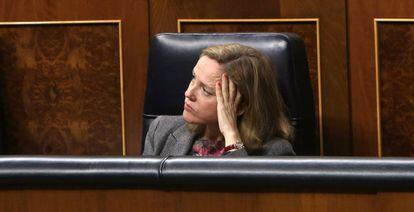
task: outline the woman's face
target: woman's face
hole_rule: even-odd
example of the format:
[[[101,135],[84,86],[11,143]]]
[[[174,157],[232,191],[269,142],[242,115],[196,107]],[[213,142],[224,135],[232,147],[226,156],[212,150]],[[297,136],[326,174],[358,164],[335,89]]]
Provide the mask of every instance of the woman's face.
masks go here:
[[[214,60],[206,56],[202,56],[198,61],[193,70],[193,78],[188,87],[185,93],[185,102],[184,107],[183,116],[186,122],[193,124],[213,124],[218,122],[217,115],[217,101],[215,93],[215,85],[217,81],[221,79],[221,76],[224,72],[220,69],[220,65]]]

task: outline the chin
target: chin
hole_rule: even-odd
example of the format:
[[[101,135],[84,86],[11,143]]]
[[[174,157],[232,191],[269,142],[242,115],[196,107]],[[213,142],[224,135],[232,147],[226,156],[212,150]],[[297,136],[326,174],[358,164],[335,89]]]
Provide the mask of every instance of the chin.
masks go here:
[[[209,124],[217,124],[218,122],[218,120],[216,119],[212,120],[204,119],[200,119],[200,118],[195,116],[191,113],[184,110],[182,115],[184,120],[189,124],[204,124],[202,125]]]
[[[197,117],[196,117],[191,113],[184,110],[183,113],[183,118],[187,123],[192,124],[203,124],[203,121],[201,120]]]
[[[183,113],[183,118],[187,123],[191,124],[195,124],[196,119],[193,115],[188,112],[184,110]]]

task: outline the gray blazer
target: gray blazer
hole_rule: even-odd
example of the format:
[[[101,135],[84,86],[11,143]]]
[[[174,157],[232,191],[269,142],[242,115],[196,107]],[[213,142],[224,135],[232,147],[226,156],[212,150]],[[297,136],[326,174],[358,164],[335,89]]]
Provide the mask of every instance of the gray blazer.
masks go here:
[[[142,155],[153,156],[183,156],[189,154],[195,140],[196,134],[189,131],[182,116],[160,116],[152,122],[146,135],[144,151]],[[290,155],[296,155],[290,143],[286,140],[277,137],[265,142],[263,148],[264,151],[259,155],[267,156]],[[248,152],[244,149],[234,151],[230,152],[224,156],[248,156]]]

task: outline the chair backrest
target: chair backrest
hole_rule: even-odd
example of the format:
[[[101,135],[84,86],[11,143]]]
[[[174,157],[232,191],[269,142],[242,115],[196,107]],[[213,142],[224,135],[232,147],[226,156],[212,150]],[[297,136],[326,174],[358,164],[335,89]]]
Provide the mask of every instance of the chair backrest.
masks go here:
[[[184,93],[192,77],[192,70],[197,61],[202,50],[208,46],[229,43],[238,43],[256,48],[268,56],[274,69],[277,73],[278,86],[289,112],[289,117],[295,129],[295,137],[292,141],[293,148],[298,155],[319,155],[319,144],[315,139],[315,111],[312,88],[310,82],[309,71],[304,44],[301,38],[295,34],[289,33],[170,33],[163,33],[155,36],[152,40],[150,46],[147,86],[143,118],[143,133],[142,148],[144,144],[145,136],[151,121],[160,115],[181,115],[183,110]]]

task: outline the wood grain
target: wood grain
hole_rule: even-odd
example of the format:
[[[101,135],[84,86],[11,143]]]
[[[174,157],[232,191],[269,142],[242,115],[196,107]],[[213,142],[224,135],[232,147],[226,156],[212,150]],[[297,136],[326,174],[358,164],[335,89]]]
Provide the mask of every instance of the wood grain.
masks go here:
[[[379,1],[371,0],[365,1],[347,0],[348,16],[349,59],[349,68],[351,84],[351,100],[352,122],[352,127],[354,155],[359,156],[373,156],[378,155],[378,136],[376,106],[375,55],[374,34],[374,18],[414,18],[414,14],[410,8],[414,8],[414,2],[409,0],[399,1]],[[392,55],[392,51],[388,54]]]
[[[122,154],[123,143],[122,138],[122,123],[120,82],[121,74],[119,36],[119,24],[114,23],[76,24],[19,25],[3,25],[0,29],[0,53],[2,57],[0,61],[0,82],[3,114],[2,121],[4,125],[4,139],[5,151],[9,154],[58,154],[69,155]]]
[[[73,0],[51,1],[44,0],[22,1],[2,0],[0,3],[0,21],[4,22],[17,21],[62,21],[85,20],[109,20],[120,19],[122,22],[122,31],[123,51],[125,107],[126,153],[135,155],[139,154],[141,125],[141,116],[143,108],[142,104],[146,82],[146,74],[148,43],[149,39],[148,34],[148,2],[145,0],[122,0],[118,1],[106,0],[93,0],[89,1]]]
[[[282,18],[319,18],[320,22],[321,82],[321,91],[323,127],[323,142],[325,155],[352,155],[352,148],[350,126],[349,93],[348,90],[349,83],[347,69],[347,51],[346,28],[346,8],[345,1],[312,0],[300,1],[281,0],[280,3],[281,11],[280,13]]]
[[[201,0],[194,0],[190,2],[185,0],[149,0],[150,8],[149,12],[150,16],[150,35],[152,36],[158,33],[165,32],[177,32],[177,19],[182,18],[210,19],[225,18],[275,18],[279,16],[279,0],[263,0],[259,3],[248,0],[226,0],[228,1],[212,0],[207,1]]]
[[[35,189],[7,190],[2,189],[0,193],[0,211],[12,212],[17,211],[194,211],[195,208],[199,211],[318,211],[324,212],[337,211],[363,211],[367,212],[382,211],[410,211],[414,210],[414,204],[410,199],[414,197],[412,192],[367,192],[357,191],[353,192],[329,191],[272,191],[262,192],[210,191],[193,191],[130,189]]]
[[[377,28],[378,44],[379,80],[380,103],[381,137],[381,141],[382,156],[413,156],[414,154],[414,94],[414,87],[412,82],[414,81],[414,61],[413,57],[414,53],[414,18],[412,22],[378,22]]]

